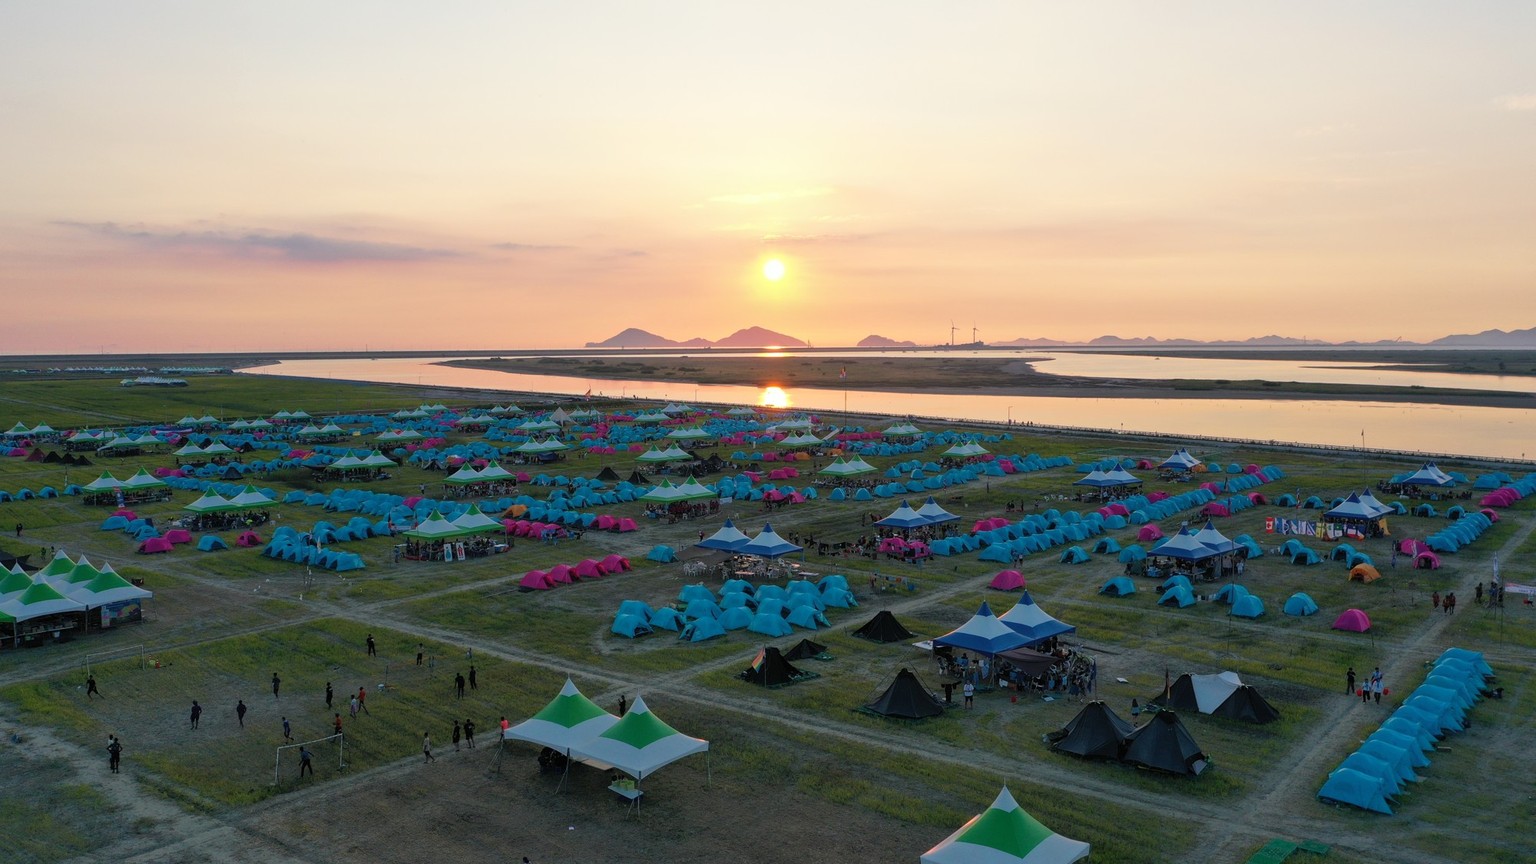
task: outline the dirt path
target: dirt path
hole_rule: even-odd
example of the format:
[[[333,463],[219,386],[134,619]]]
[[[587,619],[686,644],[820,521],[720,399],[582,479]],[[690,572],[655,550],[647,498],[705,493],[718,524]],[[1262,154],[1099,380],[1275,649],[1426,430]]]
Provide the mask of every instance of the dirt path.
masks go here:
[[[1249,843],[1263,813],[1295,812],[1315,796],[1320,779],[1333,769],[1352,743],[1362,740],[1390,714],[1390,709],[1362,703],[1341,693],[1317,724],[1320,734],[1300,740],[1292,752],[1276,760],[1275,767],[1256,786],[1269,791],[1251,800],[1251,806],[1236,808],[1219,825],[1226,830],[1214,829],[1204,834],[1201,844],[1191,853],[1191,860],[1233,861]],[[1429,649],[1454,617],[1427,610],[1428,622],[1405,639],[1382,648],[1391,659],[1380,664],[1388,687],[1394,682],[1415,680],[1422,671],[1422,664],[1440,653]],[[1326,823],[1307,836],[1331,845],[1347,844],[1350,836]],[[1506,559],[1536,530],[1536,523],[1531,523],[1509,538],[1496,554]],[[1468,572],[1456,588],[1456,593],[1471,596],[1483,573]],[[1407,861],[1431,860],[1410,849],[1397,849],[1396,860]],[[1361,679],[1370,673],[1362,668]]]

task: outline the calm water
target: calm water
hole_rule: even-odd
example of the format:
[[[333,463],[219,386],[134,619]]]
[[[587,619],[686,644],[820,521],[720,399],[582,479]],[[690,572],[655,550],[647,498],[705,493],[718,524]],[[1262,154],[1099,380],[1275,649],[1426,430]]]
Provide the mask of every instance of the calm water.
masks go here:
[[[1377,449],[1522,459],[1536,450],[1536,410],[1302,400],[1110,399],[931,394],[797,389],[783,394],[789,406],[809,410],[837,410],[967,420],[1042,424],[1193,436],[1199,435],[1353,448]],[[436,365],[438,358],[292,360],[247,371],[260,374],[473,388],[504,391],[580,395],[590,390],[594,395],[722,404],[766,405],[761,388],[729,385],[696,385],[681,381],[629,381],[504,373]],[[1291,361],[1276,361],[1275,375],[1225,375],[1219,377],[1289,380],[1282,371]],[[1107,356],[1107,360],[1164,363],[1141,357]],[[1212,361],[1199,362],[1265,363],[1270,361]],[[1124,377],[1160,377],[1120,372]],[[318,406],[292,406],[314,412]]]
[[[1100,354],[1022,349],[984,349],[976,350],[884,352],[868,351],[825,353],[785,351],[761,352],[748,356],[784,358],[787,363],[801,357],[830,358],[977,358],[1030,360],[1037,371],[1055,375],[1106,378],[1220,380],[1264,380],[1293,382],[1437,388],[1536,393],[1536,376],[1510,376],[1459,374],[1430,371],[1370,369],[1373,363],[1345,361],[1231,359],[1199,357],[1163,357],[1116,353]],[[708,356],[706,352],[682,351],[632,356],[681,358]],[[597,353],[559,356],[612,359],[623,354]]]

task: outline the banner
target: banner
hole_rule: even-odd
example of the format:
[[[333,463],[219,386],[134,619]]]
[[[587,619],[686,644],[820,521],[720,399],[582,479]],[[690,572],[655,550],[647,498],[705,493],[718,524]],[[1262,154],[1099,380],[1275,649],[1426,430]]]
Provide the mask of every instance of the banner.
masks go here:
[[[1502,590],[1506,593],[1512,593],[1529,596],[1536,596],[1536,586],[1523,585],[1514,583],[1505,583]]]
[[[1273,517],[1265,517],[1265,532],[1286,535],[1309,536],[1318,536],[1318,528],[1317,523],[1311,521]]]

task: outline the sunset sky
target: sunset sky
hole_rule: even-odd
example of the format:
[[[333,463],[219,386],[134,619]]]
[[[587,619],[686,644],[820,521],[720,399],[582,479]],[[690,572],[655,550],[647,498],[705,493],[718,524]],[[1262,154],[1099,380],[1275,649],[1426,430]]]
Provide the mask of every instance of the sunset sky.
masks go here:
[[[993,343],[1023,337],[1145,336],[1238,339],[1273,333],[1326,340],[1431,339],[1448,333],[1536,327],[1536,3],[1304,2],[1277,3],[531,2],[120,3],[58,1],[0,4],[0,353],[574,347],[633,325],[679,340],[759,325],[832,347],[876,333],[926,344],[948,341],[950,323]],[[767,259],[783,261],[783,280],[762,277]]]

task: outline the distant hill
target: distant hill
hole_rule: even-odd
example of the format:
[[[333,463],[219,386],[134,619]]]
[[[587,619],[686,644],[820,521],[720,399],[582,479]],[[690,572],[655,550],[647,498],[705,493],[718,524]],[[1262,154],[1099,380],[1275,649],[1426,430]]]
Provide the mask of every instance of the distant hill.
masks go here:
[[[754,326],[740,330],[718,341],[713,341],[699,337],[680,342],[637,328],[627,328],[609,339],[597,342],[586,342],[585,348],[706,348],[711,347],[734,348],[787,347],[809,347],[807,343],[800,339],[760,327]]]
[[[1451,335],[1434,340],[1427,344],[1436,345],[1474,347],[1520,347],[1529,348],[1536,347],[1536,327],[1508,332],[1498,329],[1486,330],[1476,334],[1467,334]]]
[[[916,343],[909,341],[901,341],[878,335],[872,334],[859,341],[855,347],[864,348],[916,348]]]
[[[757,326],[753,326],[738,331],[713,343],[714,347],[733,348],[776,347],[791,347],[798,348],[809,347],[805,341]]]

